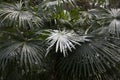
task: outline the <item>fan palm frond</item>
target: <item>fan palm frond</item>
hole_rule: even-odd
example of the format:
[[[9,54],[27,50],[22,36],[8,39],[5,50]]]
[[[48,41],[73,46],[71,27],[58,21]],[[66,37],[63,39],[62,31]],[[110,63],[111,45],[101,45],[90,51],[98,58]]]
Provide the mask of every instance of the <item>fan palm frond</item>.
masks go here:
[[[110,70],[111,70],[111,73],[113,69],[118,69],[118,65],[117,67],[119,60],[120,62],[120,54],[117,49],[119,49],[120,47],[115,45],[115,44],[109,42],[109,41],[99,39],[101,40],[98,40],[98,39],[90,42],[83,43],[82,46],[77,45],[76,49],[72,51],[69,55],[69,56],[63,58],[59,61],[58,62],[56,69],[57,71],[58,69],[58,76],[59,74],[65,77],[64,75],[68,75],[71,76],[72,80],[75,78],[78,80],[80,79],[83,80],[89,78],[88,80],[91,78],[89,77],[98,76],[99,73],[100,75],[99,74],[99,78],[102,73],[104,76],[104,73]],[[105,79],[106,80],[109,78]],[[93,78],[91,79],[93,80]],[[119,70],[118,71],[119,73]]]
[[[112,34],[119,36],[120,30],[119,31],[120,26],[119,28],[120,24],[120,20],[119,22],[120,18],[120,9],[110,9],[112,10],[108,10],[108,14],[105,14],[105,18],[104,16],[103,19],[106,18],[108,21],[109,23],[108,28],[109,30],[108,31]],[[109,19],[110,20],[108,20],[108,19]]]
[[[0,18],[2,18],[2,19],[1,23],[6,22],[7,22],[8,25],[15,25],[13,26],[19,25],[17,26],[22,27],[26,29],[27,28],[35,28],[33,27],[34,25],[41,26],[42,22],[42,19],[38,16],[35,14],[36,13],[32,11],[27,9],[24,7],[22,2],[19,3],[13,4],[7,4],[9,3],[3,4],[1,4],[0,7]]]
[[[97,19],[101,21],[103,27],[104,25],[106,27],[107,24],[108,28],[108,32],[111,34],[119,36],[120,30],[119,31],[120,20],[119,22],[120,18],[120,9],[102,9],[98,10],[93,10],[89,12],[92,13],[96,16]]]
[[[12,32],[14,31],[10,32],[6,31],[5,33],[5,31],[1,31],[2,35],[0,37],[0,46],[1,44],[0,49],[0,63],[2,66],[0,67],[4,68],[8,63],[12,62],[12,61],[16,63],[17,61],[22,67],[26,67],[24,68],[28,69],[30,68],[31,70],[34,66],[35,67],[39,65],[40,66],[44,57],[45,53],[46,53],[44,47],[42,46],[43,42],[42,40],[38,39],[32,39],[37,36],[33,35],[35,36],[30,36],[30,33],[28,38],[27,34],[25,37],[24,34],[22,34],[18,32]],[[9,38],[7,37],[6,39],[6,36],[9,36]],[[4,40],[5,39],[7,40]]]
[[[116,34],[117,34],[119,38],[120,28],[120,21],[116,19],[115,19],[113,20],[112,21],[109,25],[109,32],[115,35]]]
[[[34,66],[36,65],[40,65],[41,62],[45,52],[44,49],[45,48],[43,48],[39,45],[35,44],[37,43],[31,42],[26,43],[28,42],[12,42],[11,44],[1,47],[0,49],[2,49],[0,52],[0,62],[2,66],[3,67],[9,63],[9,61],[14,60],[17,62],[19,62],[21,66],[23,66],[27,69],[31,68],[31,70],[34,64]]]
[[[51,33],[47,39],[49,46],[47,50],[48,50],[48,53],[51,49],[51,48],[55,46],[55,52],[61,51],[59,52],[63,53],[64,56],[68,55],[67,54],[67,50],[72,51],[72,49],[75,49],[75,44],[81,45],[78,43],[81,42],[87,41],[89,40],[85,38],[88,36],[78,36],[77,33],[76,35],[74,31],[70,31],[62,30],[64,31],[55,30],[52,32]]]
[[[106,10],[109,14],[108,16],[107,14],[105,15],[112,18],[116,18],[120,17],[120,9],[112,9],[108,10]]]

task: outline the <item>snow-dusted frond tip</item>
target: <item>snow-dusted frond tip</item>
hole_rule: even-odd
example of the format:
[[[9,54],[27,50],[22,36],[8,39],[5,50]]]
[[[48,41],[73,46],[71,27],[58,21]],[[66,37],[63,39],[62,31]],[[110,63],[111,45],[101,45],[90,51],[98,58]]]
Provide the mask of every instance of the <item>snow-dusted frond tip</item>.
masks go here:
[[[112,17],[116,18],[116,17],[120,16],[120,9],[112,9],[108,11]]]
[[[67,53],[68,49],[70,51],[72,51],[72,49],[76,49],[75,48],[76,43],[78,45],[82,45],[78,42],[84,42],[89,40],[85,38],[87,37],[83,36],[79,36],[73,31],[69,31],[65,30],[61,31],[57,30],[53,30],[47,39],[47,41],[49,45],[49,47],[47,49],[47,53],[51,50],[54,45],[55,47],[55,52],[61,51],[59,52],[63,53],[64,57],[65,56],[69,53]]]
[[[109,32],[113,34],[117,34],[117,36],[120,32],[120,20],[118,19],[120,16],[120,9],[113,9],[109,10],[109,13],[113,19],[109,25]]]
[[[103,9],[103,14],[101,14],[101,20],[106,21],[108,25],[108,27],[107,28],[109,33],[115,36],[119,37],[120,33],[120,9],[116,9],[112,8],[113,9]],[[103,25],[104,23],[106,27],[106,23],[103,22]]]
[[[120,32],[120,20],[115,19],[113,20],[112,21],[109,25],[109,32],[113,34],[119,34]]]

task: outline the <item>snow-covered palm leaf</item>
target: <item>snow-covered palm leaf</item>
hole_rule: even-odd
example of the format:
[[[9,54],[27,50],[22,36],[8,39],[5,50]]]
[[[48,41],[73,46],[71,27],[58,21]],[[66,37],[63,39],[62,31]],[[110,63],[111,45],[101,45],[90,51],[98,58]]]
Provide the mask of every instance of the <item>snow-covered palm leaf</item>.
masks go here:
[[[112,73],[115,69],[116,71],[118,67],[117,65],[120,60],[120,54],[117,49],[120,49],[120,47],[103,39],[97,39],[95,40],[94,40],[88,43],[83,43],[82,46],[80,46],[78,45],[75,50],[72,51],[67,57],[63,58],[59,61],[58,60],[58,64],[56,70],[58,70],[58,75],[61,74],[65,77],[67,75],[68,75],[72,78],[71,80],[75,79],[74,78],[74,76],[79,79],[83,78],[82,80],[86,79],[86,77],[89,78],[95,76],[93,77],[97,76],[99,79],[102,75],[104,76],[106,75],[102,74],[110,70],[111,70]]]
[[[120,20],[119,22],[120,18],[120,9],[110,9],[112,10],[108,10],[108,14],[104,14],[106,15],[102,18],[104,19],[105,17],[108,21],[106,22],[109,22],[108,28],[110,33],[115,35],[119,36],[120,30]]]
[[[0,65],[1,65],[0,67],[5,68],[5,66],[11,63],[11,62],[16,63],[19,65],[20,65],[26,69],[30,69],[28,68],[32,69],[32,67],[40,65],[43,58],[45,54],[45,51],[42,45],[42,40],[38,39],[39,38],[35,39],[33,39],[37,37],[31,33],[33,32],[29,32],[28,34],[28,31],[26,36],[22,36],[24,35],[24,33],[22,34],[16,31],[14,32],[13,28],[11,32],[10,29],[11,31],[11,28],[7,31],[8,30],[4,31],[1,30],[0,41]]]
[[[2,67],[3,68],[12,61],[12,60],[20,63],[19,65],[23,66],[27,69],[30,69],[28,68],[32,69],[33,65],[40,65],[41,63],[41,59],[43,59],[43,54],[44,56],[45,51],[43,47],[40,47],[42,46],[37,44],[40,44],[33,41],[34,42],[30,41],[32,42],[14,42],[8,41],[12,43],[6,44],[1,44],[4,46],[1,46],[0,51],[0,63]]]
[[[70,51],[72,51],[72,49],[75,49],[75,44],[79,44],[80,45],[79,41],[80,42],[88,41],[86,38],[86,36],[78,36],[77,33],[76,35],[74,31],[68,31],[64,30],[62,31],[58,30],[54,30],[54,32],[53,30],[47,39],[49,46],[47,50],[48,50],[48,53],[50,51],[52,47],[55,47],[55,52],[61,51],[59,52],[63,53],[64,56],[68,55],[67,54],[68,49]]]
[[[120,9],[102,9],[98,10],[91,10],[90,13],[94,14],[99,21],[100,19],[100,23],[104,26],[106,26],[104,27],[108,26],[108,31],[111,35],[112,34],[119,36],[120,31],[119,27],[120,29],[120,20],[119,22],[120,18]]]
[[[112,21],[109,25],[109,32],[113,34],[117,34],[119,37],[120,29],[120,20],[115,19],[113,20]]]
[[[20,27],[27,28],[35,28],[32,26],[36,25],[37,26],[41,26],[42,22],[42,19],[41,18],[37,16],[35,12],[25,8],[26,7],[24,7],[22,2],[14,4],[7,4],[9,3],[4,4],[0,4],[0,18],[2,18],[1,23],[5,22],[9,25],[13,25],[16,26],[16,25]]]
[[[119,18],[120,16],[120,9],[109,9],[111,10],[106,10],[108,14],[105,15],[106,17],[111,18]]]

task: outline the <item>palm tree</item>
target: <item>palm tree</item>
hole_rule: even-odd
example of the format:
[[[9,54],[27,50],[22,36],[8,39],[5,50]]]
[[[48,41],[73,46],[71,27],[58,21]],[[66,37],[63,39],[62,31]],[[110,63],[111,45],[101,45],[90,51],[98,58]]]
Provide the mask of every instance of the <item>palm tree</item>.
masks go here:
[[[84,7],[78,7],[74,0],[56,0],[42,1],[39,3],[31,4],[32,0],[27,3],[23,1],[15,3],[1,3],[0,6],[0,80],[34,80],[32,79],[39,80],[118,80],[120,79],[119,75],[120,71],[119,67],[120,57],[120,44],[119,46],[120,32],[119,27],[120,23],[119,18],[120,14],[120,9],[112,9],[100,8],[100,4],[98,9],[84,9]],[[102,2],[104,6],[105,2]]]

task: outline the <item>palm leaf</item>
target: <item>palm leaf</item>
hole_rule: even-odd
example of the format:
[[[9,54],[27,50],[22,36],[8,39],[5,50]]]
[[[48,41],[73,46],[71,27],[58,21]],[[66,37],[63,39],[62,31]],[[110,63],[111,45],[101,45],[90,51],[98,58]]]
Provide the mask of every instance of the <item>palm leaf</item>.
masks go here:
[[[47,41],[49,45],[48,49],[47,47],[48,53],[55,45],[55,52],[61,51],[59,52],[63,53],[64,56],[68,55],[67,54],[67,50],[72,51],[72,49],[75,49],[75,44],[81,45],[77,42],[81,42],[88,41],[90,40],[86,39],[87,36],[78,36],[74,31],[70,31],[62,30],[64,31],[55,30],[52,32],[51,33],[47,39]]]
[[[113,35],[119,37],[120,30],[119,29],[120,21],[119,23],[120,17],[120,9],[102,9],[98,10],[91,10],[90,13],[94,14],[99,22],[100,19],[100,24],[101,22],[102,26],[106,26],[104,27],[108,26],[108,31],[106,31]]]
[[[26,7],[24,7],[22,2],[14,4],[7,4],[9,3],[3,4],[1,4],[0,7],[0,18],[2,18],[2,19],[1,23],[6,22],[7,22],[8,26],[11,25],[22,27],[26,29],[27,27],[27,29],[30,28],[35,28],[32,26],[36,25],[38,27],[39,25],[40,27],[42,23],[42,19],[38,16],[34,13],[36,12],[26,9],[24,8]]]
[[[103,39],[95,39],[94,41],[88,42],[83,43],[82,46],[77,45],[76,48],[76,49],[69,53],[69,56],[62,58],[59,60],[58,60],[57,64],[56,69],[58,72],[58,74],[60,78],[64,77],[68,75],[71,76],[68,78],[72,78],[69,80],[74,80],[72,79],[76,78],[76,80],[80,80],[79,79],[83,80],[87,79],[85,80],[93,80],[96,75],[96,79],[94,80],[100,80],[98,79],[103,80],[105,79],[100,78],[101,76],[102,78],[102,74],[105,78],[105,73],[109,71],[113,72],[115,76],[116,75],[118,75],[114,73],[114,70],[118,71],[119,73],[118,64],[120,60],[120,54],[117,49],[119,49],[120,47],[116,46],[115,44],[111,43],[110,42]],[[107,77],[105,80],[110,79],[108,78]],[[68,80],[70,79],[66,79],[64,80]],[[91,79],[89,78],[92,77]]]
[[[33,38],[37,38],[35,37],[39,35],[31,35],[34,33],[32,33],[28,35],[28,32],[26,36],[23,36],[25,35],[18,32],[14,31],[16,32],[11,31],[13,32],[7,31],[1,31],[2,34],[0,38],[0,63],[2,68],[4,68],[4,66],[5,66],[9,63],[13,62],[17,63],[15,62],[19,62],[19,66],[20,65],[23,67],[25,67],[25,69],[31,69],[37,66],[38,67],[40,66],[44,57],[45,53],[45,51],[42,44],[43,44],[43,41],[38,38],[36,39]],[[6,36],[9,36],[9,38],[7,37],[6,39]],[[4,40],[5,39],[7,40]]]

